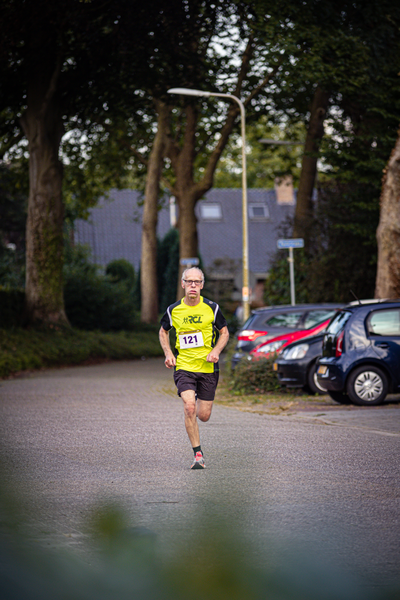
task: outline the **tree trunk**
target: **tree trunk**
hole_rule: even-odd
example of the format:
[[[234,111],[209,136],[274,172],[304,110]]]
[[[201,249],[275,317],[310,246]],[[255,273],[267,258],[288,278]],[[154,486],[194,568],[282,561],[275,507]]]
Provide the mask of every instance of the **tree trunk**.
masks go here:
[[[177,224],[179,232],[179,254],[181,259],[197,257],[198,253],[197,220],[195,214],[195,206],[198,199],[207,191],[208,187],[204,189],[195,183],[193,174],[195,157],[196,129],[198,117],[198,110],[192,105],[186,106],[186,125],[183,138],[183,146],[180,148],[175,145],[169,147],[171,161],[173,166],[176,178],[174,190],[179,212]],[[177,286],[177,300],[183,296],[183,290],[180,283],[182,273],[185,267],[180,264]]]
[[[196,203],[212,187],[215,170],[221,155],[226,146],[240,110],[237,104],[232,101],[225,122],[219,133],[218,140],[208,159],[202,178],[195,183],[193,172],[196,155],[196,130],[198,118],[197,110],[191,102],[186,105],[186,124],[184,132],[182,145],[168,133],[167,138],[167,154],[170,159],[176,179],[172,192],[177,200],[179,211],[178,223],[180,242],[180,258],[188,258],[197,257],[198,253],[197,220],[194,212]],[[243,54],[236,85],[233,95],[240,99],[243,83],[248,73],[254,49],[254,38],[251,34]],[[277,73],[283,61],[283,57],[257,86],[251,92],[244,103],[246,107]],[[184,267],[180,265],[177,292],[177,299],[183,296],[180,280]]]
[[[158,127],[148,164],[145,193],[145,200],[143,213],[142,230],[141,261],[141,322],[146,323],[158,323],[158,296],[157,273],[157,239],[156,234],[158,215],[158,207],[159,185],[162,169],[166,135],[167,121],[170,110],[163,102],[157,102],[158,116]]]
[[[28,90],[28,107],[21,120],[22,125],[29,144],[29,173],[30,183],[26,232],[26,323],[40,322],[46,324],[54,323],[69,324],[64,309],[62,272],[63,264],[63,220],[62,185],[63,169],[58,157],[59,147],[63,133],[63,125],[60,111],[55,96],[55,91],[59,70],[58,66],[47,78],[43,72],[34,74]]]
[[[192,191],[188,191],[183,195],[177,197],[179,208],[178,226],[179,232],[179,253],[180,259],[185,258],[196,258],[198,255],[197,219],[195,213],[195,206],[198,199]],[[177,289],[177,299],[182,298],[184,292],[181,283],[182,274],[186,267],[179,264],[179,271]]]
[[[384,173],[382,191],[380,201],[380,221],[377,230],[378,256],[375,298],[400,298],[400,292],[400,128],[397,140]]]
[[[309,123],[306,138],[300,178],[298,189],[294,223],[293,236],[307,239],[308,235],[310,221],[312,216],[312,197],[317,171],[317,163],[320,143],[324,133],[324,120],[326,115],[330,94],[317,86],[313,98]]]

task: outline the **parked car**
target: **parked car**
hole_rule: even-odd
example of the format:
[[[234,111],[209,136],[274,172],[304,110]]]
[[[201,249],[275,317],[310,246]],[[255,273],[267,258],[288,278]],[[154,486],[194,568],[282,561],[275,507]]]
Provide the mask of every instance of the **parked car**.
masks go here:
[[[237,334],[237,342],[232,360],[232,368],[249,352],[262,343],[266,342],[284,334],[294,333],[301,330],[310,329],[323,321],[332,317],[337,309],[343,307],[343,304],[326,303],[328,304],[321,304],[286,305],[269,307],[253,310],[249,318]]]
[[[327,394],[326,389],[322,387],[317,378],[316,372],[318,365],[318,360],[322,354],[322,345],[324,337],[324,332],[310,337],[300,339],[286,346],[278,357],[274,363],[273,368],[277,373],[280,384],[289,387],[303,388],[307,392],[313,394]]]
[[[318,383],[327,389],[329,395],[339,403],[352,403],[365,406],[377,405],[383,402],[388,392],[400,393],[400,301],[390,301],[384,300],[353,303],[339,311],[331,321],[324,336],[322,356],[319,361],[317,372]]]
[[[327,319],[313,327],[309,329],[302,330],[282,335],[272,339],[265,343],[260,344],[250,351],[248,359],[256,359],[260,357],[271,357],[275,354],[282,352],[283,349],[292,342],[306,338],[315,335],[324,331],[331,320]]]

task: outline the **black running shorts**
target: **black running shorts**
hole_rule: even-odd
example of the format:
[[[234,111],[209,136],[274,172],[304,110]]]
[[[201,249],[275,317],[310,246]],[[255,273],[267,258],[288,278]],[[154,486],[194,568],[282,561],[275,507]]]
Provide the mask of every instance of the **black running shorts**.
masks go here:
[[[182,392],[189,390],[195,391],[197,398],[201,400],[213,401],[214,399],[219,377],[219,371],[212,373],[191,372],[182,370],[181,369],[174,372],[174,381],[178,391],[178,395],[180,396]]]

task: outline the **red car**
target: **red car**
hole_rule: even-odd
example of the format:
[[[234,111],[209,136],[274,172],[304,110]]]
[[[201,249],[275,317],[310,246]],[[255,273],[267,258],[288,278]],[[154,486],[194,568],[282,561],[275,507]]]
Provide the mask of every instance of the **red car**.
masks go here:
[[[302,330],[278,336],[255,347],[249,354],[249,360],[255,360],[261,358],[270,358],[275,354],[279,354],[283,349],[286,346],[291,343],[300,339],[313,336],[325,330],[331,319],[328,319],[310,329]]]

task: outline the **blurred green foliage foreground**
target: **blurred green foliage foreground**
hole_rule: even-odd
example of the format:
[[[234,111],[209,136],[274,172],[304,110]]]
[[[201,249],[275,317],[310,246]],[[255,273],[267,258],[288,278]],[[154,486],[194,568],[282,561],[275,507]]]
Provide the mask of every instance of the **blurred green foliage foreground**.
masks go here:
[[[0,379],[20,371],[55,366],[83,364],[87,361],[97,361],[101,359],[117,360],[156,356],[161,356],[162,352],[157,336],[158,326],[138,326],[137,331],[106,333],[65,328],[27,329],[0,329]]]
[[[328,566],[307,552],[285,548],[279,557],[272,542],[256,550],[240,531],[240,517],[229,515],[228,506],[222,507],[209,499],[207,509],[199,507],[195,521],[186,523],[185,534],[177,534],[172,544],[162,551],[156,534],[150,530],[132,525],[121,510],[111,505],[95,512],[87,528],[89,535],[87,554],[68,553],[64,548],[46,549],[26,534],[27,528],[20,516],[19,504],[2,490],[0,501],[0,596],[2,600],[237,600],[391,600],[399,597],[400,590],[367,587],[351,576],[341,572],[333,565]]]

